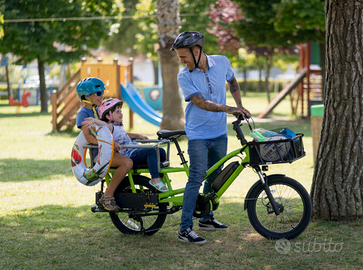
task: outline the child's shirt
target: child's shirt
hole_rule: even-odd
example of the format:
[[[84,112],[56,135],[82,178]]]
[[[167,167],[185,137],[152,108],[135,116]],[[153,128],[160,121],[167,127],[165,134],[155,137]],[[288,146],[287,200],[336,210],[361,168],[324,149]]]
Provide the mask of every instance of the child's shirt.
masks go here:
[[[126,144],[127,145],[138,145],[138,143],[133,141],[132,140],[122,126],[114,125],[113,124],[114,129],[112,134],[115,142],[119,144],[121,147]],[[131,149],[122,149],[118,151],[121,154],[125,155],[126,157],[130,157],[132,153],[133,152],[137,149],[133,148],[129,148]]]
[[[91,109],[87,109],[89,108],[82,107],[79,111],[76,118],[76,124],[79,129],[81,129],[82,125],[82,122],[87,118],[92,117],[90,118],[95,118],[94,113],[95,112]]]
[[[94,118],[94,111],[91,109],[87,109],[89,108],[82,107],[79,111],[76,118],[76,122],[77,128],[81,129],[82,125],[82,123],[85,119],[90,117],[93,118]],[[98,148],[92,148],[91,151],[92,151],[92,155],[94,158],[97,157],[98,153]]]

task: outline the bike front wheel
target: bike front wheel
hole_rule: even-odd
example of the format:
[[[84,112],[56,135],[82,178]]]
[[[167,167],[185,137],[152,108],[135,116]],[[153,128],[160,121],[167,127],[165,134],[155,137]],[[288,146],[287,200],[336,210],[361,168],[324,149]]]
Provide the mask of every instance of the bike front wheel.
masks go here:
[[[293,239],[302,233],[309,224],[312,212],[312,206],[309,194],[306,190],[300,183],[293,179],[282,175],[273,175],[267,177],[267,184],[281,213],[277,216],[274,211],[263,186],[260,181],[256,182],[249,192],[249,196],[246,199],[248,215],[251,224],[258,233],[269,239],[279,239],[283,238],[288,239]]]
[[[167,204],[159,204],[159,206],[146,208],[144,213],[148,215],[144,215],[137,212],[110,212],[110,217],[113,223],[116,227],[120,231],[125,234],[130,234],[134,235],[136,234],[153,235],[161,228],[164,223],[166,218],[166,214],[159,214],[161,213],[165,213],[167,209]],[[134,175],[133,179],[137,193],[145,193],[152,190],[152,193],[159,193],[156,189],[149,184],[149,178],[138,175]],[[116,192],[127,193],[132,193],[132,190],[129,181],[128,177],[125,177],[116,190]]]

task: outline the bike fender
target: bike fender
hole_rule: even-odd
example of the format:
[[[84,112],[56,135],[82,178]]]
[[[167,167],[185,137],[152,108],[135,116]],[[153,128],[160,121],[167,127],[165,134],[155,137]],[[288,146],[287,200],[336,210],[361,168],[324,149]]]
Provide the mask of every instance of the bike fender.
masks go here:
[[[254,198],[250,198],[251,196],[252,191],[259,185],[262,185],[261,180],[259,180],[254,183],[254,184],[249,190],[245,198],[244,205],[244,210],[246,210],[248,205],[249,200]],[[270,175],[266,176],[267,180],[270,178],[277,177],[283,177],[286,175],[282,174],[272,174],[274,175]]]

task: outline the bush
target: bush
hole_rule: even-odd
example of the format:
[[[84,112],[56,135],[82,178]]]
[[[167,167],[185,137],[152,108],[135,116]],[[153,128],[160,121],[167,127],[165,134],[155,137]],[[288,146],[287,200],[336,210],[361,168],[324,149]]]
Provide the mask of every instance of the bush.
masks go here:
[[[259,83],[260,83],[261,83],[261,87],[262,91],[260,92],[266,92],[265,84],[265,80],[264,79],[260,82],[257,80],[251,79],[252,80],[247,80],[247,92],[258,92],[259,90]],[[271,78],[269,80],[269,88],[270,92],[273,92],[275,87],[275,80]],[[278,81],[277,88],[278,91],[281,91],[283,89],[284,83],[283,81]],[[241,91],[244,91],[244,80],[242,79],[238,79],[238,81]]]

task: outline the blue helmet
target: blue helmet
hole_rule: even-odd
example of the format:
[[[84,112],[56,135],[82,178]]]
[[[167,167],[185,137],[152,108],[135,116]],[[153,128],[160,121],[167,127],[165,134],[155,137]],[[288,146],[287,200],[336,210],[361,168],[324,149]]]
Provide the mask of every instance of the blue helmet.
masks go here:
[[[76,93],[78,98],[82,103],[82,100],[85,98],[81,98],[84,96],[89,97],[91,94],[99,92],[106,90],[105,83],[104,85],[103,81],[97,78],[93,77],[89,77],[84,79],[79,82],[76,88]]]

